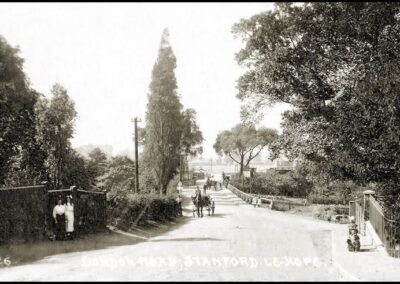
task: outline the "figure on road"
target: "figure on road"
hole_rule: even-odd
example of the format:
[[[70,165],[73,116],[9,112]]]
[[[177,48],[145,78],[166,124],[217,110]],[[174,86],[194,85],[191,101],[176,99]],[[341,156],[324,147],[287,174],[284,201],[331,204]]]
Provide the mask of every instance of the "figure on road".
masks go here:
[[[199,196],[201,197],[201,189],[200,191],[199,186],[197,186],[195,191],[195,195],[196,199],[198,195]]]
[[[252,200],[252,204],[254,207],[254,209],[257,205],[258,201],[258,197],[256,196],[254,196]]]
[[[261,207],[262,201],[262,200],[259,194],[258,196],[257,199],[258,197],[257,202],[257,207]]]
[[[182,199],[180,194],[179,193],[176,200],[178,204],[178,211],[179,209],[178,214],[181,216],[183,216],[182,207]]]

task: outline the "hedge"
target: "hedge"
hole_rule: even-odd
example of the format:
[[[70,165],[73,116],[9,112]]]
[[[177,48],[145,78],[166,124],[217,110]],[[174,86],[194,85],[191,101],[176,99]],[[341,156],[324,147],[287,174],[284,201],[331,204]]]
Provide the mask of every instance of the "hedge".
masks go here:
[[[174,195],[144,194],[132,194],[128,195],[124,195],[109,202],[109,211],[108,213],[109,223],[122,230],[128,230],[135,225],[135,221],[140,217],[137,224],[144,223],[147,221],[163,222],[174,219],[179,214],[179,207]]]
[[[47,205],[46,192],[44,186],[33,186],[31,187],[24,187],[8,189],[0,189],[0,244],[8,241],[12,239],[19,240],[31,240],[44,238],[46,234],[46,212]]]
[[[262,195],[285,196],[290,197],[305,198],[310,191],[312,187],[311,183],[306,181],[306,179],[291,172],[282,174],[274,171],[270,171],[266,173],[255,173],[253,179],[242,177],[238,175],[234,175],[231,179],[230,183],[237,188],[246,193],[258,194]]]

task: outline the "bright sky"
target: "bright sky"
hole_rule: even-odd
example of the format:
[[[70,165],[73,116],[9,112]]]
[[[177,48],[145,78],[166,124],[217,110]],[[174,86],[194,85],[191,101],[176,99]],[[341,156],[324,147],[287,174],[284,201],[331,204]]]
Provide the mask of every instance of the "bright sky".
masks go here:
[[[219,131],[230,128],[240,121],[240,102],[235,96],[237,92],[236,82],[242,71],[234,59],[234,54],[243,46],[240,39],[234,39],[231,30],[233,24],[243,18],[247,18],[257,13],[273,8],[273,3],[14,3],[0,3],[0,33],[11,45],[20,47],[22,56],[25,60],[24,68],[34,88],[48,96],[51,85],[57,81],[67,88],[75,103],[78,114],[73,142],[73,147],[87,144],[102,145],[107,144],[113,146],[114,154],[134,147],[132,138],[133,128],[132,118],[138,116],[144,119],[152,68],[156,60],[162,31],[165,27],[169,27],[171,44],[177,59],[176,73],[181,100],[186,108],[194,108],[197,112],[197,119],[204,136],[204,157],[217,157],[212,146]],[[281,113],[286,107],[278,106],[269,109],[263,125],[280,129]]]

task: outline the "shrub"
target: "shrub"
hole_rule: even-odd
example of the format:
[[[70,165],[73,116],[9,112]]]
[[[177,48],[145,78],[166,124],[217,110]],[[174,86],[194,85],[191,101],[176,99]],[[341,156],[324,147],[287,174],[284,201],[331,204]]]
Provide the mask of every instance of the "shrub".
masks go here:
[[[319,204],[348,204],[349,200],[354,200],[358,196],[362,196],[362,192],[370,187],[363,187],[358,185],[353,182],[349,181],[335,181],[331,182],[329,186],[325,186],[315,185],[313,189],[313,192],[309,195],[308,200],[310,203]]]
[[[322,204],[326,205],[333,204],[337,205],[340,204],[344,204],[344,200],[336,196],[330,196],[314,195],[310,195],[307,199],[308,202],[314,204]]]
[[[140,217],[140,222],[150,221],[163,222],[175,218],[178,214],[178,206],[174,195],[143,194],[126,194],[109,201],[109,223],[110,223],[120,229],[125,230],[129,230],[134,225],[136,220]]]
[[[0,190],[0,244],[12,240],[32,240],[44,238],[46,230],[46,211],[47,205],[45,197],[46,191],[41,187],[27,187],[4,190]]]
[[[242,177],[238,175],[234,175],[231,180],[231,184],[236,187],[245,192],[250,193],[265,195],[279,195],[291,197],[298,197],[302,198],[306,197],[308,193],[312,187],[310,182],[309,182],[303,177],[295,173],[291,172],[282,174],[274,171],[269,171],[265,173],[255,173],[255,174],[252,180],[250,178]]]

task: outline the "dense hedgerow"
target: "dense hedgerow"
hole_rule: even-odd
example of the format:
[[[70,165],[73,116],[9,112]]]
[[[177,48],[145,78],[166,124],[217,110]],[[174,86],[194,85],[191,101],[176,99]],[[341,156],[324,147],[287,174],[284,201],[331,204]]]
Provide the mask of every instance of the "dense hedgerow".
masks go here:
[[[236,175],[232,176],[231,184],[244,192],[249,193],[265,195],[285,196],[292,197],[296,197],[303,198],[307,196],[312,187],[311,183],[307,182],[305,178],[297,177],[292,173],[288,173],[282,174],[272,171],[264,173],[256,173],[253,179],[242,177]]]
[[[41,187],[28,187],[9,190],[0,190],[0,244],[8,241],[12,239],[17,240],[29,240],[40,239],[45,236],[46,228],[46,202],[44,189]]]
[[[163,222],[174,219],[178,214],[179,208],[174,195],[144,194],[127,194],[115,198],[109,201],[108,219],[110,224],[122,230],[129,230],[135,223],[140,224],[149,221]]]

